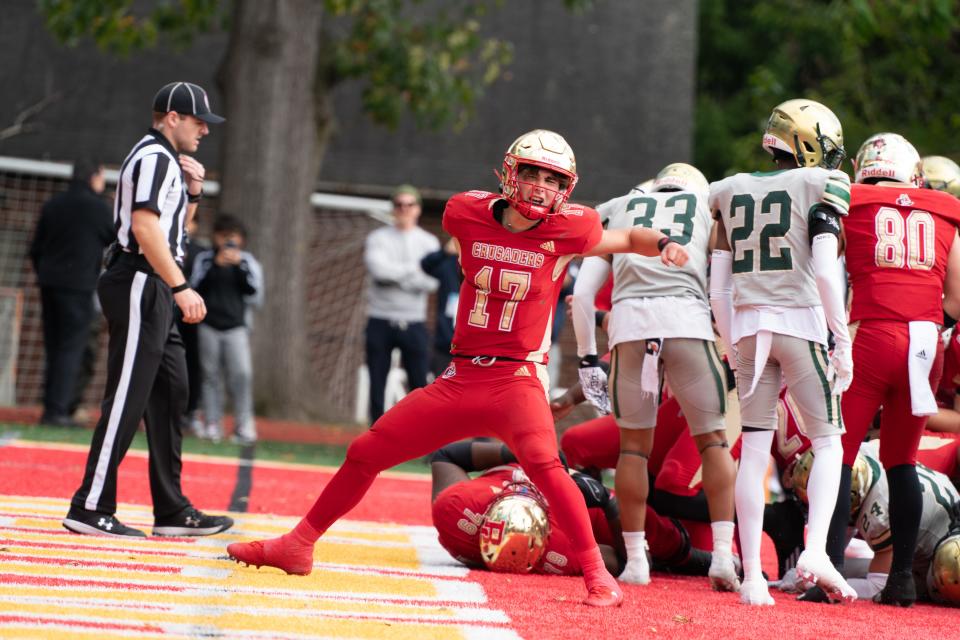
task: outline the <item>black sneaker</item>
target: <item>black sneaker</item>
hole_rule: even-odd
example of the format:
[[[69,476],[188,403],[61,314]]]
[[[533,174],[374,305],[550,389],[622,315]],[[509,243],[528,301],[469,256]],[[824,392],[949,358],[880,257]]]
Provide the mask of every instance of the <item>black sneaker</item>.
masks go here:
[[[152,530],[153,535],[160,536],[203,536],[216,534],[226,530],[233,526],[234,522],[230,517],[208,515],[203,513],[192,506],[188,506],[177,514],[156,520]]]
[[[815,584],[796,598],[798,601],[831,604],[835,603],[830,597],[825,590]]]
[[[144,532],[121,523],[114,515],[82,510],[72,506],[62,524],[65,528],[75,533],[101,536],[134,538],[147,537]]]
[[[874,597],[874,602],[879,604],[900,606],[901,607],[909,607],[913,605],[917,598],[915,581],[912,572],[908,571],[897,571],[889,574],[887,580],[886,584],[882,591]]]

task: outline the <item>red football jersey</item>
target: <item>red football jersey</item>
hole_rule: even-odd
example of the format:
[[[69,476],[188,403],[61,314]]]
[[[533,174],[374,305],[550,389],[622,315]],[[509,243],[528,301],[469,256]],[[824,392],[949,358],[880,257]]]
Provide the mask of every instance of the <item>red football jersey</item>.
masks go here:
[[[447,203],[443,217],[443,228],[458,240],[460,247],[460,262],[464,275],[451,350],[454,355],[492,356],[546,363],[555,307],[569,262],[576,255],[589,251],[601,239],[602,229],[597,211],[578,205],[568,205],[562,213],[550,216],[528,231],[511,233],[495,219],[494,205],[503,199],[499,195],[483,191],[471,191],[453,196]]]
[[[945,345],[943,369],[936,395],[938,405],[944,408],[953,409],[958,387],[960,387],[960,331],[955,330],[950,332],[950,339]]]
[[[512,482],[514,471],[520,469],[519,465],[504,465],[488,470],[477,478],[457,483],[443,490],[435,499],[432,510],[433,523],[438,533],[439,542],[454,558],[468,566],[479,568],[484,567],[480,552],[479,531],[489,504],[506,486]],[[559,526],[550,510],[549,514],[550,532],[545,552],[534,572],[570,575],[580,575],[581,569],[571,542]],[[594,508],[588,510],[594,535],[599,544],[613,545],[613,539],[602,509]]]
[[[777,407],[778,424],[771,450],[777,469],[781,474],[811,446],[811,442],[803,430],[798,409],[794,406],[794,402],[787,389],[781,389]],[[739,460],[742,446],[742,434],[731,451],[734,459]]]
[[[843,221],[846,238],[846,264],[853,292],[850,320],[879,319],[903,321],[931,321],[942,324],[942,297],[947,258],[960,220],[960,201],[945,192],[909,187],[900,188],[853,184],[849,214]]]
[[[960,434],[942,433],[925,430],[922,435],[918,448],[917,461],[934,470],[953,478],[957,470],[957,452],[960,447]]]

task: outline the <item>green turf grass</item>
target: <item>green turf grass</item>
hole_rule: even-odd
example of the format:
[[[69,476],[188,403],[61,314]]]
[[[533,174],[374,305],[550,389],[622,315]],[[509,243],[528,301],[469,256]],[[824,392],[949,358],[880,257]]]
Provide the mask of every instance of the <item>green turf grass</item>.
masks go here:
[[[259,441],[255,448],[255,460],[261,460],[332,466],[339,466],[345,458],[346,447],[334,445],[302,444],[281,442]],[[20,424],[0,423],[0,439],[13,437],[34,441],[90,445],[93,430],[30,424]],[[226,440],[220,443],[215,443],[186,435],[183,440],[183,453],[233,457],[239,457],[243,448]],[[422,460],[414,460],[397,466],[394,470],[419,473],[429,473],[429,466]],[[145,433],[141,430],[135,436],[131,448],[138,450],[147,450],[147,441]]]

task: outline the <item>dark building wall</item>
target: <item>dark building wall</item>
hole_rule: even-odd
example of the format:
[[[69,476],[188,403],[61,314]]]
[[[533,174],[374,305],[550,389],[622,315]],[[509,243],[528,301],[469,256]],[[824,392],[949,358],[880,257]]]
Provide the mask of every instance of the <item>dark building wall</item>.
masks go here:
[[[325,157],[318,188],[345,193],[384,194],[397,182],[413,182],[430,190],[437,197],[468,188],[496,186],[492,174],[509,142],[521,132],[538,127],[551,128],[565,135],[577,154],[581,180],[576,199],[592,202],[623,192],[667,163],[691,159],[697,0],[598,0],[595,8],[578,16],[563,10],[561,0],[525,0],[509,2],[491,16],[484,29],[515,43],[515,61],[501,80],[487,91],[471,124],[461,132],[423,133],[406,121],[395,133],[370,123],[360,112],[358,85],[338,87],[336,98],[339,129]],[[150,102],[155,91],[166,82],[182,79],[196,81],[210,90],[214,111],[223,106],[213,81],[228,40],[225,34],[204,35],[185,51],[154,50],[119,61],[86,44],[73,50],[60,46],[45,31],[33,0],[6,0],[0,36],[0,129],[11,124],[19,113],[49,95],[59,96],[28,122],[39,128],[0,142],[0,154],[40,159],[69,160],[79,152],[99,153],[108,164],[118,164],[149,122]],[[220,142],[216,130],[201,146],[198,158],[215,174]]]

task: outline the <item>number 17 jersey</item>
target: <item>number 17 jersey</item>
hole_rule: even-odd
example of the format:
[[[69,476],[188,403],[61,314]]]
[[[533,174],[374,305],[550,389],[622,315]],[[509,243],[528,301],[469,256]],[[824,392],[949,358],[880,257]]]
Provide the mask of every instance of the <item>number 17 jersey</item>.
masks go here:
[[[947,259],[960,219],[960,201],[947,193],[926,189],[856,184],[852,189],[850,214],[844,221],[844,230],[847,240],[846,257],[852,290],[851,322],[862,320],[927,321],[942,324],[942,298]]]
[[[568,265],[572,258],[588,251],[600,241],[603,232],[597,212],[591,208],[570,204],[562,212],[549,216],[532,229],[516,233],[509,232],[497,219],[496,210],[507,205],[500,195],[482,191],[471,191],[453,196],[447,203],[443,216],[443,228],[458,240],[463,276],[451,353],[463,356],[490,356],[546,364],[550,344],[554,313]]]
[[[813,271],[808,222],[811,209],[819,203],[828,207],[839,217],[847,214],[850,198],[850,179],[844,172],[813,167],[769,172],[741,173],[711,184],[709,202],[712,211],[719,212],[733,256],[733,306],[764,305],[784,307],[819,307],[821,303]]]

